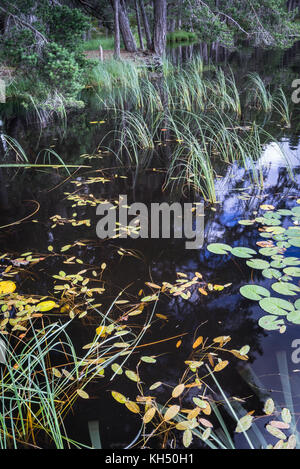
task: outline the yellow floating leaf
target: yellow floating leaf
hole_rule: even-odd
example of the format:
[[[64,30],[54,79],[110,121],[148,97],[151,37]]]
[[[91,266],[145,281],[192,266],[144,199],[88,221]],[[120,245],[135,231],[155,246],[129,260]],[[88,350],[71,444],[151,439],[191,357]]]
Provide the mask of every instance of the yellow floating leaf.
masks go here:
[[[77,389],[76,391],[79,396],[84,399],[89,399],[89,395],[84,391],[81,389]]]
[[[128,409],[129,410],[134,413],[139,413],[140,411],[140,409],[138,405],[134,402],[130,401],[126,401],[125,404],[125,405]]]
[[[127,401],[126,397],[122,394],[118,392],[114,391],[111,392],[113,398],[118,402],[122,404],[125,404],[126,400]]]
[[[53,301],[42,301],[44,302],[40,302],[37,306],[37,311],[46,312],[50,311],[55,308],[58,308],[59,306],[58,304]]]
[[[200,287],[198,290],[202,295],[207,296],[208,294],[205,289],[204,289]]]
[[[145,424],[146,424],[150,422],[153,418],[154,417],[156,412],[156,408],[154,407],[150,407],[152,408],[148,409],[143,418],[144,425]]]
[[[199,414],[201,410],[199,407],[197,407],[195,408],[189,412],[187,417],[189,421],[190,420],[191,420],[197,417]]]
[[[6,294],[13,293],[16,289],[16,285],[14,282],[10,281],[1,281],[0,284],[0,294]]]
[[[180,406],[176,405],[173,405],[167,410],[164,416],[164,421],[168,421],[175,417],[178,413],[180,410]]]
[[[203,337],[201,336],[199,336],[193,344],[193,349],[197,348],[197,347],[203,343]]]
[[[264,204],[266,205],[260,205],[260,208],[263,210],[267,211],[274,210],[275,207],[272,205]]]
[[[214,371],[217,372],[218,372],[224,369],[229,363],[228,361],[222,361],[220,362],[215,366]]]
[[[172,397],[175,398],[179,397],[183,392],[185,388],[185,385],[184,384],[180,384],[178,385],[173,389],[172,393]]]

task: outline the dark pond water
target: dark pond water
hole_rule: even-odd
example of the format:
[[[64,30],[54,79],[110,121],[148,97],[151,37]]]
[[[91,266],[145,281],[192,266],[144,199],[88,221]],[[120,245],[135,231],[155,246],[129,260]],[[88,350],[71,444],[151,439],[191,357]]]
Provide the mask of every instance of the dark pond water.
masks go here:
[[[101,241],[97,238],[95,206],[72,206],[74,202],[67,199],[66,193],[112,200],[117,199],[120,194],[127,194],[129,202],[200,201],[200,196],[185,198],[181,193],[162,191],[166,173],[152,169],[164,167],[164,153],[155,156],[148,168],[122,168],[112,155],[102,154],[102,159],[83,159],[82,155],[95,153],[101,139],[110,129],[110,122],[106,115],[88,109],[69,116],[66,130],[62,131],[61,124],[51,123],[42,130],[28,122],[24,116],[3,116],[5,132],[18,140],[29,157],[33,158],[41,149],[52,147],[69,164],[85,164],[91,167],[79,169],[70,180],[63,170],[0,170],[0,226],[8,225],[27,216],[35,209],[35,200],[41,205],[33,219],[0,230],[1,253],[47,252],[47,246],[53,245],[56,249],[83,239],[89,247],[75,247],[72,253],[91,265],[108,264],[104,275],[108,286],[103,303],[108,304],[119,290],[128,286],[128,294],[136,294],[150,278],[153,283],[175,282],[177,271],[192,277],[196,271],[213,284],[232,284],[221,292],[212,292],[207,296],[193,294],[189,300],[164,298],[158,304],[156,312],[168,319],[156,318],[144,341],[150,343],[176,336],[182,337],[182,347],[176,348],[177,339],[147,346],[142,353],[159,356],[156,365],[144,365],[142,378],[146,385],[159,381],[175,386],[184,370],[184,361],[189,357],[194,336],[215,337],[228,334],[232,339],[232,348],[238,349],[247,344],[251,347],[247,363],[233,359],[230,365],[222,374],[222,387],[228,395],[244,399],[243,408],[261,413],[265,398],[271,396],[279,406],[286,406],[287,382],[290,387],[297,421],[300,410],[300,366],[292,362],[292,342],[300,337],[299,325],[290,325],[284,334],[274,331],[266,331],[257,324],[262,312],[255,302],[247,300],[240,295],[239,287],[253,281],[269,289],[272,281],[263,278],[260,271],[251,270],[242,259],[212,254],[206,248],[208,244],[218,242],[257,249],[256,242],[262,240],[256,227],[239,225],[239,219],[251,219],[262,203],[286,209],[294,206],[299,195],[300,169],[300,140],[294,128],[280,133],[280,144],[294,171],[294,180],[290,176],[276,143],[268,145],[262,153],[260,163],[264,169],[264,188],[254,186],[244,168],[234,165],[229,167],[218,165],[217,192],[218,203],[213,211],[210,206],[205,206],[205,240],[203,248],[196,250],[185,250],[185,240],[130,240]],[[137,393],[135,384],[120,376],[112,383],[99,381],[90,391],[91,399],[76,406],[66,422],[69,434],[76,440],[89,444],[88,425],[89,420],[99,420],[103,448],[124,448],[133,440],[140,427],[140,420],[112,399],[109,390],[114,389],[134,398]],[[51,257],[36,268],[34,277],[20,275],[17,279],[19,293],[46,295],[53,289],[53,276],[59,269],[55,257]],[[78,350],[93,338],[96,324],[87,319],[83,321],[75,320],[71,331]],[[75,211],[78,219],[91,219],[91,226],[74,227],[67,225],[52,228],[53,222],[50,218],[57,215],[70,220]],[[85,184],[86,178],[105,176],[110,182]],[[121,258],[118,253],[119,247],[136,251],[137,255]],[[237,447],[247,447],[242,436],[234,436]],[[290,248],[286,255],[300,257],[300,248]],[[89,121],[105,119],[105,125],[91,126]],[[128,367],[133,368],[138,358],[133,354]],[[233,432],[236,424],[228,418],[229,429]],[[264,433],[267,443],[274,443],[274,438]],[[156,394],[164,402],[165,390]],[[150,445],[159,447],[159,441],[153,441]],[[274,73],[282,73],[281,67],[274,69]],[[258,426],[262,428],[266,422],[263,418]],[[81,186],[74,185],[72,181],[83,182]]]

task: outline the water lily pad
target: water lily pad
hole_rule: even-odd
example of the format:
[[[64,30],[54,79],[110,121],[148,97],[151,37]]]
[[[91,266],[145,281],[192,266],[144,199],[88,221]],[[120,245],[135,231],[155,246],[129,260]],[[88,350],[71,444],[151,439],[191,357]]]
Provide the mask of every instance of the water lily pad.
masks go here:
[[[300,309],[298,310],[293,311],[287,315],[287,320],[295,324],[300,324]]]
[[[232,250],[231,246],[221,243],[212,243],[207,246],[208,251],[209,251],[215,254],[221,254],[219,255],[227,254]]]
[[[238,223],[242,225],[249,226],[253,225],[255,221],[256,220],[239,220]]]
[[[254,257],[252,256],[256,254],[256,251],[250,248],[244,247],[234,247],[231,251],[234,256],[241,258],[249,258]]]
[[[268,268],[268,269],[263,270],[262,274],[265,278],[272,279],[272,278],[279,279],[282,275],[280,271],[276,269],[272,268]]]
[[[240,288],[240,293],[246,298],[252,300],[258,301],[265,297],[269,297],[270,296],[270,292],[265,288],[258,285],[245,285]]]
[[[291,283],[281,282],[276,282],[271,286],[274,291],[282,295],[289,295],[293,296],[297,295],[298,292],[300,292],[300,288],[298,286]]]
[[[289,238],[289,244],[294,247],[300,247],[300,238]]]
[[[259,251],[260,254],[266,256],[272,256],[277,254],[278,252],[278,248],[276,247],[264,247],[266,248],[261,248]]]
[[[282,269],[287,266],[286,265],[285,262],[284,262],[280,260],[275,260],[271,262],[271,267],[277,269]]]
[[[288,267],[284,269],[284,273],[287,275],[289,275],[293,277],[300,277],[300,268],[298,267],[292,266],[294,267]]]
[[[254,269],[263,270],[268,269],[270,266],[269,262],[256,258],[254,258],[245,262],[250,267]]]
[[[276,211],[278,212],[277,213],[282,216],[289,216],[293,214],[294,213],[290,210],[284,209],[280,209]]]
[[[294,305],[295,309],[299,309],[300,311],[300,297],[299,299],[295,301]]]
[[[294,310],[294,308],[293,304],[292,304],[286,300],[274,297],[263,298],[259,303],[261,308],[268,313],[281,316],[282,315],[287,315],[289,311],[290,312]]]
[[[275,316],[267,315],[260,318],[258,324],[259,322],[260,327],[261,327],[267,330],[279,330],[282,325],[284,325],[284,321],[282,319],[278,319],[278,316]]]
[[[300,265],[300,259],[297,257],[287,257],[286,256],[285,261],[284,261],[287,266],[296,266]]]

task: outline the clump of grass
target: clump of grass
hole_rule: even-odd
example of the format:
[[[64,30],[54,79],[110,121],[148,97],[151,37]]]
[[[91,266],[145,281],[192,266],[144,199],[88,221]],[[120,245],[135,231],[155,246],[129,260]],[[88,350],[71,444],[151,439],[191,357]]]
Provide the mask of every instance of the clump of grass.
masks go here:
[[[170,44],[171,43],[190,42],[197,41],[198,37],[196,33],[190,31],[178,30],[173,32],[169,32],[167,35],[167,40]]]
[[[82,46],[83,50],[88,51],[90,51],[99,50],[100,46],[105,50],[113,50],[114,48],[114,38],[112,37],[99,37],[84,42]]]

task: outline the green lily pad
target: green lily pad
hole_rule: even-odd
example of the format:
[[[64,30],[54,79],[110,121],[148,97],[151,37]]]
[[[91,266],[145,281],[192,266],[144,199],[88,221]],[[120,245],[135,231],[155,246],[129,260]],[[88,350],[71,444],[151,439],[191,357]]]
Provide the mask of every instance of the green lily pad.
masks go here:
[[[295,309],[299,309],[300,311],[300,298],[297,300],[296,300],[294,304],[295,308]]]
[[[296,266],[300,265],[300,259],[297,257],[287,257],[286,256],[285,261],[284,261],[287,266]]]
[[[236,247],[232,249],[231,253],[235,256],[241,258],[250,258],[257,253],[254,250],[246,247]]]
[[[288,314],[287,317],[288,321],[289,321],[295,324],[300,324],[300,310],[295,310]]]
[[[209,251],[215,254],[221,254],[219,255],[227,254],[232,251],[232,247],[226,244],[220,243],[212,243],[207,246],[208,251]]]
[[[271,286],[274,291],[282,295],[289,295],[293,296],[297,295],[298,292],[300,292],[300,288],[298,286],[291,283],[281,282],[276,282]]]
[[[254,269],[263,270],[268,269],[270,266],[269,262],[256,258],[252,258],[254,259],[247,260],[246,263],[248,266]]]
[[[289,311],[290,312],[294,310],[294,308],[293,304],[292,304],[286,300],[274,297],[263,298],[259,303],[261,308],[265,311],[271,314],[278,315],[276,316],[287,315]]]
[[[259,322],[260,327],[261,327],[267,330],[279,330],[282,325],[284,325],[284,320],[280,319],[276,319],[279,317],[277,316],[275,316],[267,315],[260,318],[258,324]]]
[[[258,285],[245,285],[240,288],[240,293],[246,298],[252,300],[258,301],[265,297],[269,297],[270,295],[270,291],[265,288]]]
[[[272,278],[279,279],[282,275],[282,274],[279,270],[271,268],[269,268],[264,270],[263,270],[262,274],[265,278],[272,279]]]
[[[253,225],[255,222],[255,220],[239,220],[238,223],[242,225],[249,226]]]
[[[261,248],[259,251],[260,254],[266,256],[272,256],[277,254],[278,252],[278,248],[276,247],[268,247],[264,248]]]
[[[290,210],[284,209],[280,209],[276,211],[278,212],[277,213],[282,216],[289,216],[293,214],[294,213]]]
[[[287,266],[286,265],[286,264],[280,260],[275,260],[271,262],[271,267],[277,269],[281,269]]]
[[[300,268],[298,267],[294,267],[295,266],[291,267],[288,267],[283,270],[286,275],[289,275],[293,277],[300,277]]]
[[[289,244],[294,247],[300,247],[300,238],[289,238]]]

